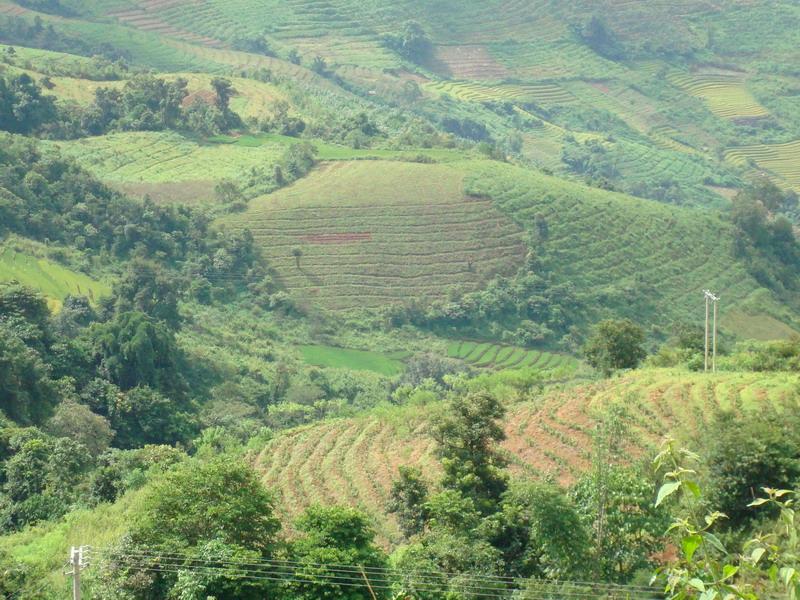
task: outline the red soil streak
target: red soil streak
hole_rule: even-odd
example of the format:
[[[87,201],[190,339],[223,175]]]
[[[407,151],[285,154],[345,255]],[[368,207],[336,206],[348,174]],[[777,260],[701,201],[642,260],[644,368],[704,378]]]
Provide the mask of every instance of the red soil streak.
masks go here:
[[[207,90],[199,90],[187,95],[183,100],[181,104],[183,108],[187,108],[196,103],[202,103],[211,106],[215,104],[217,100],[217,96],[213,91]]]
[[[598,82],[589,82],[589,85],[594,88],[605,94],[611,93],[610,92],[610,88],[605,84]]]
[[[354,232],[352,233],[343,233],[319,234],[300,236],[300,239],[311,244],[343,244],[363,242],[372,240],[372,234],[368,232]]]

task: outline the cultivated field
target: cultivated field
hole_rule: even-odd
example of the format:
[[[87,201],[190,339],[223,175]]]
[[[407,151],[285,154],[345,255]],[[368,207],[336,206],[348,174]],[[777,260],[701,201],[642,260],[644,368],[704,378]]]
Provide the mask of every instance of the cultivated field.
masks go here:
[[[777,183],[783,182],[796,191],[800,191],[800,140],[781,144],[744,146],[730,149],[725,153],[725,158],[734,164],[745,167],[752,163],[761,169],[765,169],[777,176]]]
[[[302,345],[297,348],[306,363],[314,366],[372,371],[387,376],[393,376],[403,372],[404,364],[398,359],[383,353],[321,345]]]
[[[448,344],[448,356],[462,360],[474,367],[495,369],[518,368],[533,368],[545,370],[563,369],[570,370],[574,369],[577,363],[572,357],[514,346],[497,344],[486,342],[459,341]]]
[[[544,104],[561,104],[573,102],[574,98],[571,94],[557,84],[545,83],[539,84],[517,85],[509,84],[490,86],[473,82],[441,81],[426,83],[422,88],[438,95],[448,95],[463,101],[472,102],[502,101],[528,103],[533,102]]]
[[[574,481],[591,465],[592,433],[600,416],[613,404],[621,406],[628,436],[625,443],[630,456],[637,457],[653,451],[668,432],[684,431],[690,437],[699,431],[716,406],[745,412],[758,409],[764,402],[797,402],[800,379],[796,374],[757,374],[729,373],[710,376],[662,370],[647,370],[595,384],[547,392],[543,398],[509,407],[505,428],[508,439],[502,445],[515,472],[535,478],[552,477],[564,485]],[[421,466],[431,483],[439,476],[434,443],[428,434],[430,417],[442,408],[436,405],[421,409],[399,408],[361,418],[335,420],[293,430],[276,437],[258,456],[257,463],[267,487],[278,491],[282,496],[279,506],[287,515],[296,515],[312,502],[343,503],[358,506],[372,516],[384,543],[393,544],[400,540],[395,522],[385,519],[385,508],[392,480],[397,476],[397,466],[408,464]]]
[[[298,300],[315,302],[330,309],[381,306],[415,300],[443,299],[455,291],[473,290],[495,273],[513,271],[525,254],[520,228],[494,209],[491,202],[463,196],[463,173],[457,166],[389,161],[358,161],[327,164],[288,188],[251,201],[247,211],[224,220],[229,226],[250,228],[269,263],[277,270],[282,281]],[[294,256],[293,249],[300,249],[301,256]]]
[[[768,112],[747,89],[744,82],[740,77],[712,74],[676,74],[669,77],[669,81],[692,95],[705,101],[708,107],[713,113],[722,118],[735,119],[757,118],[768,116]]]
[[[149,193],[157,201],[175,201],[201,202],[212,199],[214,183],[224,178],[238,178],[254,167],[268,169],[274,165],[287,146],[279,143],[266,143],[255,146],[202,143],[172,132],[130,132],[57,143],[63,155],[76,159],[81,165],[103,181],[117,185],[132,193]],[[184,190],[175,190],[182,185]]]

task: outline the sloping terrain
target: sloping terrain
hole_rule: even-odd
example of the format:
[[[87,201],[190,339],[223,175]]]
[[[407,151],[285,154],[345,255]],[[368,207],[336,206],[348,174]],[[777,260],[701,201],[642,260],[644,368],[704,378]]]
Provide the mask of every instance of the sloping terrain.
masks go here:
[[[513,272],[526,253],[520,229],[486,201],[464,196],[464,172],[446,164],[423,164],[394,161],[357,161],[326,164],[294,185],[251,202],[246,212],[225,220],[229,225],[249,228],[286,287],[299,299],[310,300],[332,309],[368,307],[426,299],[447,298],[450,293],[472,290],[495,274]]]
[[[712,376],[655,370],[631,373],[622,378],[594,384],[547,392],[542,398],[509,406],[505,423],[506,441],[502,444],[513,470],[520,476],[553,478],[563,484],[573,482],[590,467],[593,429],[610,405],[620,406],[627,431],[625,445],[633,458],[655,450],[665,434],[676,433],[689,437],[699,432],[716,407],[746,412],[759,409],[763,402],[785,403],[798,401],[799,376],[788,374],[719,374]],[[357,506],[372,516],[385,542],[394,543],[400,540],[396,523],[385,514],[391,484],[400,465],[419,465],[432,483],[439,474],[435,444],[429,435],[430,419],[440,408],[433,406],[422,409],[411,407],[380,412],[361,418],[335,420],[293,430],[281,435],[267,445],[255,461],[267,486],[281,493],[281,507],[288,515],[296,515],[313,502],[340,503]]]

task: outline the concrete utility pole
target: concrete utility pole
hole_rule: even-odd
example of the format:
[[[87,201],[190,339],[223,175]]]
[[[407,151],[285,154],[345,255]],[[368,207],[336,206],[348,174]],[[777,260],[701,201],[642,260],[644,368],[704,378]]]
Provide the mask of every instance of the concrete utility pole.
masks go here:
[[[716,296],[708,290],[704,290],[705,302],[705,335],[704,346],[705,350],[704,363],[704,369],[707,373],[709,369],[709,343],[711,340],[712,350],[712,371],[716,372],[717,329],[718,305],[720,298]],[[713,331],[710,341],[709,330],[710,303],[713,303]]]
[[[73,600],[81,600],[80,580],[81,568],[83,565],[83,546],[79,547],[72,547],[70,553],[70,558],[69,563],[72,567],[72,571],[67,574],[72,576],[73,586]]]

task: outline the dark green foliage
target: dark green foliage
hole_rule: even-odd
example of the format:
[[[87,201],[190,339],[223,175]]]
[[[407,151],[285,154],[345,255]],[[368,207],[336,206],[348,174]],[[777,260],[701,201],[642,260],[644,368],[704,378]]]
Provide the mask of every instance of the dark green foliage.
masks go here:
[[[616,370],[636,368],[646,356],[646,352],[644,348],[645,336],[643,329],[629,320],[616,321],[612,320],[605,320],[595,326],[584,348],[584,353],[590,365],[601,371],[607,376]]]
[[[739,344],[725,361],[724,367],[739,370],[763,372],[778,371],[800,372],[800,337],[796,336],[791,339],[768,342],[746,342]]]
[[[496,450],[495,444],[505,438],[505,434],[498,421],[505,415],[505,409],[494,396],[484,392],[475,392],[455,397],[451,402],[447,413],[441,417],[435,425],[434,436],[439,445],[438,451],[444,468],[443,486],[457,491],[473,501],[480,513],[485,515],[495,511],[507,486],[507,476],[503,469],[505,461]]]
[[[429,517],[428,509],[425,505],[428,497],[428,486],[423,477],[422,471],[416,467],[399,466],[399,478],[393,481],[390,493],[390,499],[387,507],[388,511],[396,514],[401,531],[407,539],[422,532]]]
[[[22,430],[10,440],[10,450],[13,454],[3,465],[3,484],[0,496],[0,528],[5,531],[18,529],[40,521],[59,517],[68,511],[71,503],[78,497],[78,485],[90,466],[90,458],[84,446],[66,438],[51,438],[34,429]]]
[[[143,385],[168,392],[181,392],[184,386],[180,379],[178,368],[181,358],[175,343],[174,334],[166,327],[141,312],[134,311],[121,313],[110,323],[94,325],[92,333],[95,345],[95,351],[103,371],[109,375],[110,379],[124,391]]]
[[[432,44],[430,39],[420,24],[415,21],[407,21],[404,25],[402,33],[398,34],[387,34],[382,37],[384,45],[409,60],[417,63],[424,62],[430,55],[432,48]]]
[[[627,583],[638,570],[654,566],[653,555],[663,547],[663,537],[670,523],[669,513],[654,507],[654,483],[631,467],[609,466],[602,471],[602,480],[591,474],[584,476],[570,491],[585,528],[595,536],[594,565],[592,571],[604,581]]]
[[[624,48],[602,18],[597,15],[593,15],[585,24],[580,31],[580,36],[589,47],[602,56],[614,60],[619,60],[624,58]]]
[[[43,126],[55,120],[57,114],[54,101],[54,97],[43,94],[40,86],[27,74],[23,74],[6,79],[0,76],[0,129],[8,132],[24,134],[38,131]]]
[[[790,208],[797,202],[796,195],[783,192],[771,183],[759,182],[745,188],[733,199],[730,216],[740,233],[736,239],[735,251],[745,261],[754,277],[763,285],[774,289],[790,291],[798,289],[798,276],[800,276],[800,247],[791,222],[779,212]]]
[[[365,516],[352,508],[312,506],[294,524],[301,535],[289,545],[289,554],[296,563],[292,573],[295,581],[284,583],[286,597],[299,600],[316,600],[323,598],[350,600],[371,600],[372,596],[362,575],[357,572],[342,579],[340,573],[332,572],[326,565],[336,566],[349,565],[363,567],[377,597],[387,598],[386,579],[370,570],[386,567],[386,555],[374,544],[374,533]]]
[[[532,484],[519,483],[510,487],[503,500],[502,511],[496,516],[500,526],[494,536],[494,545],[502,550],[507,571],[521,577],[569,580],[577,580],[587,576],[591,547],[589,534],[574,505],[564,493],[555,486],[540,483]]]
[[[114,284],[114,293],[116,300],[114,308],[117,313],[136,311],[142,312],[174,329],[180,327],[180,316],[178,312],[178,290],[174,279],[162,268],[156,262],[135,260],[129,263],[126,273]]]
[[[744,418],[734,411],[722,411],[715,414],[709,426],[714,435],[706,436],[705,461],[708,467],[709,495],[711,506],[727,515],[726,523],[730,526],[736,528],[746,525],[760,516],[759,512],[747,506],[754,499],[762,495],[762,488],[795,489],[800,482],[800,421],[794,408],[788,406],[780,412],[765,408],[761,413],[749,414]]]

